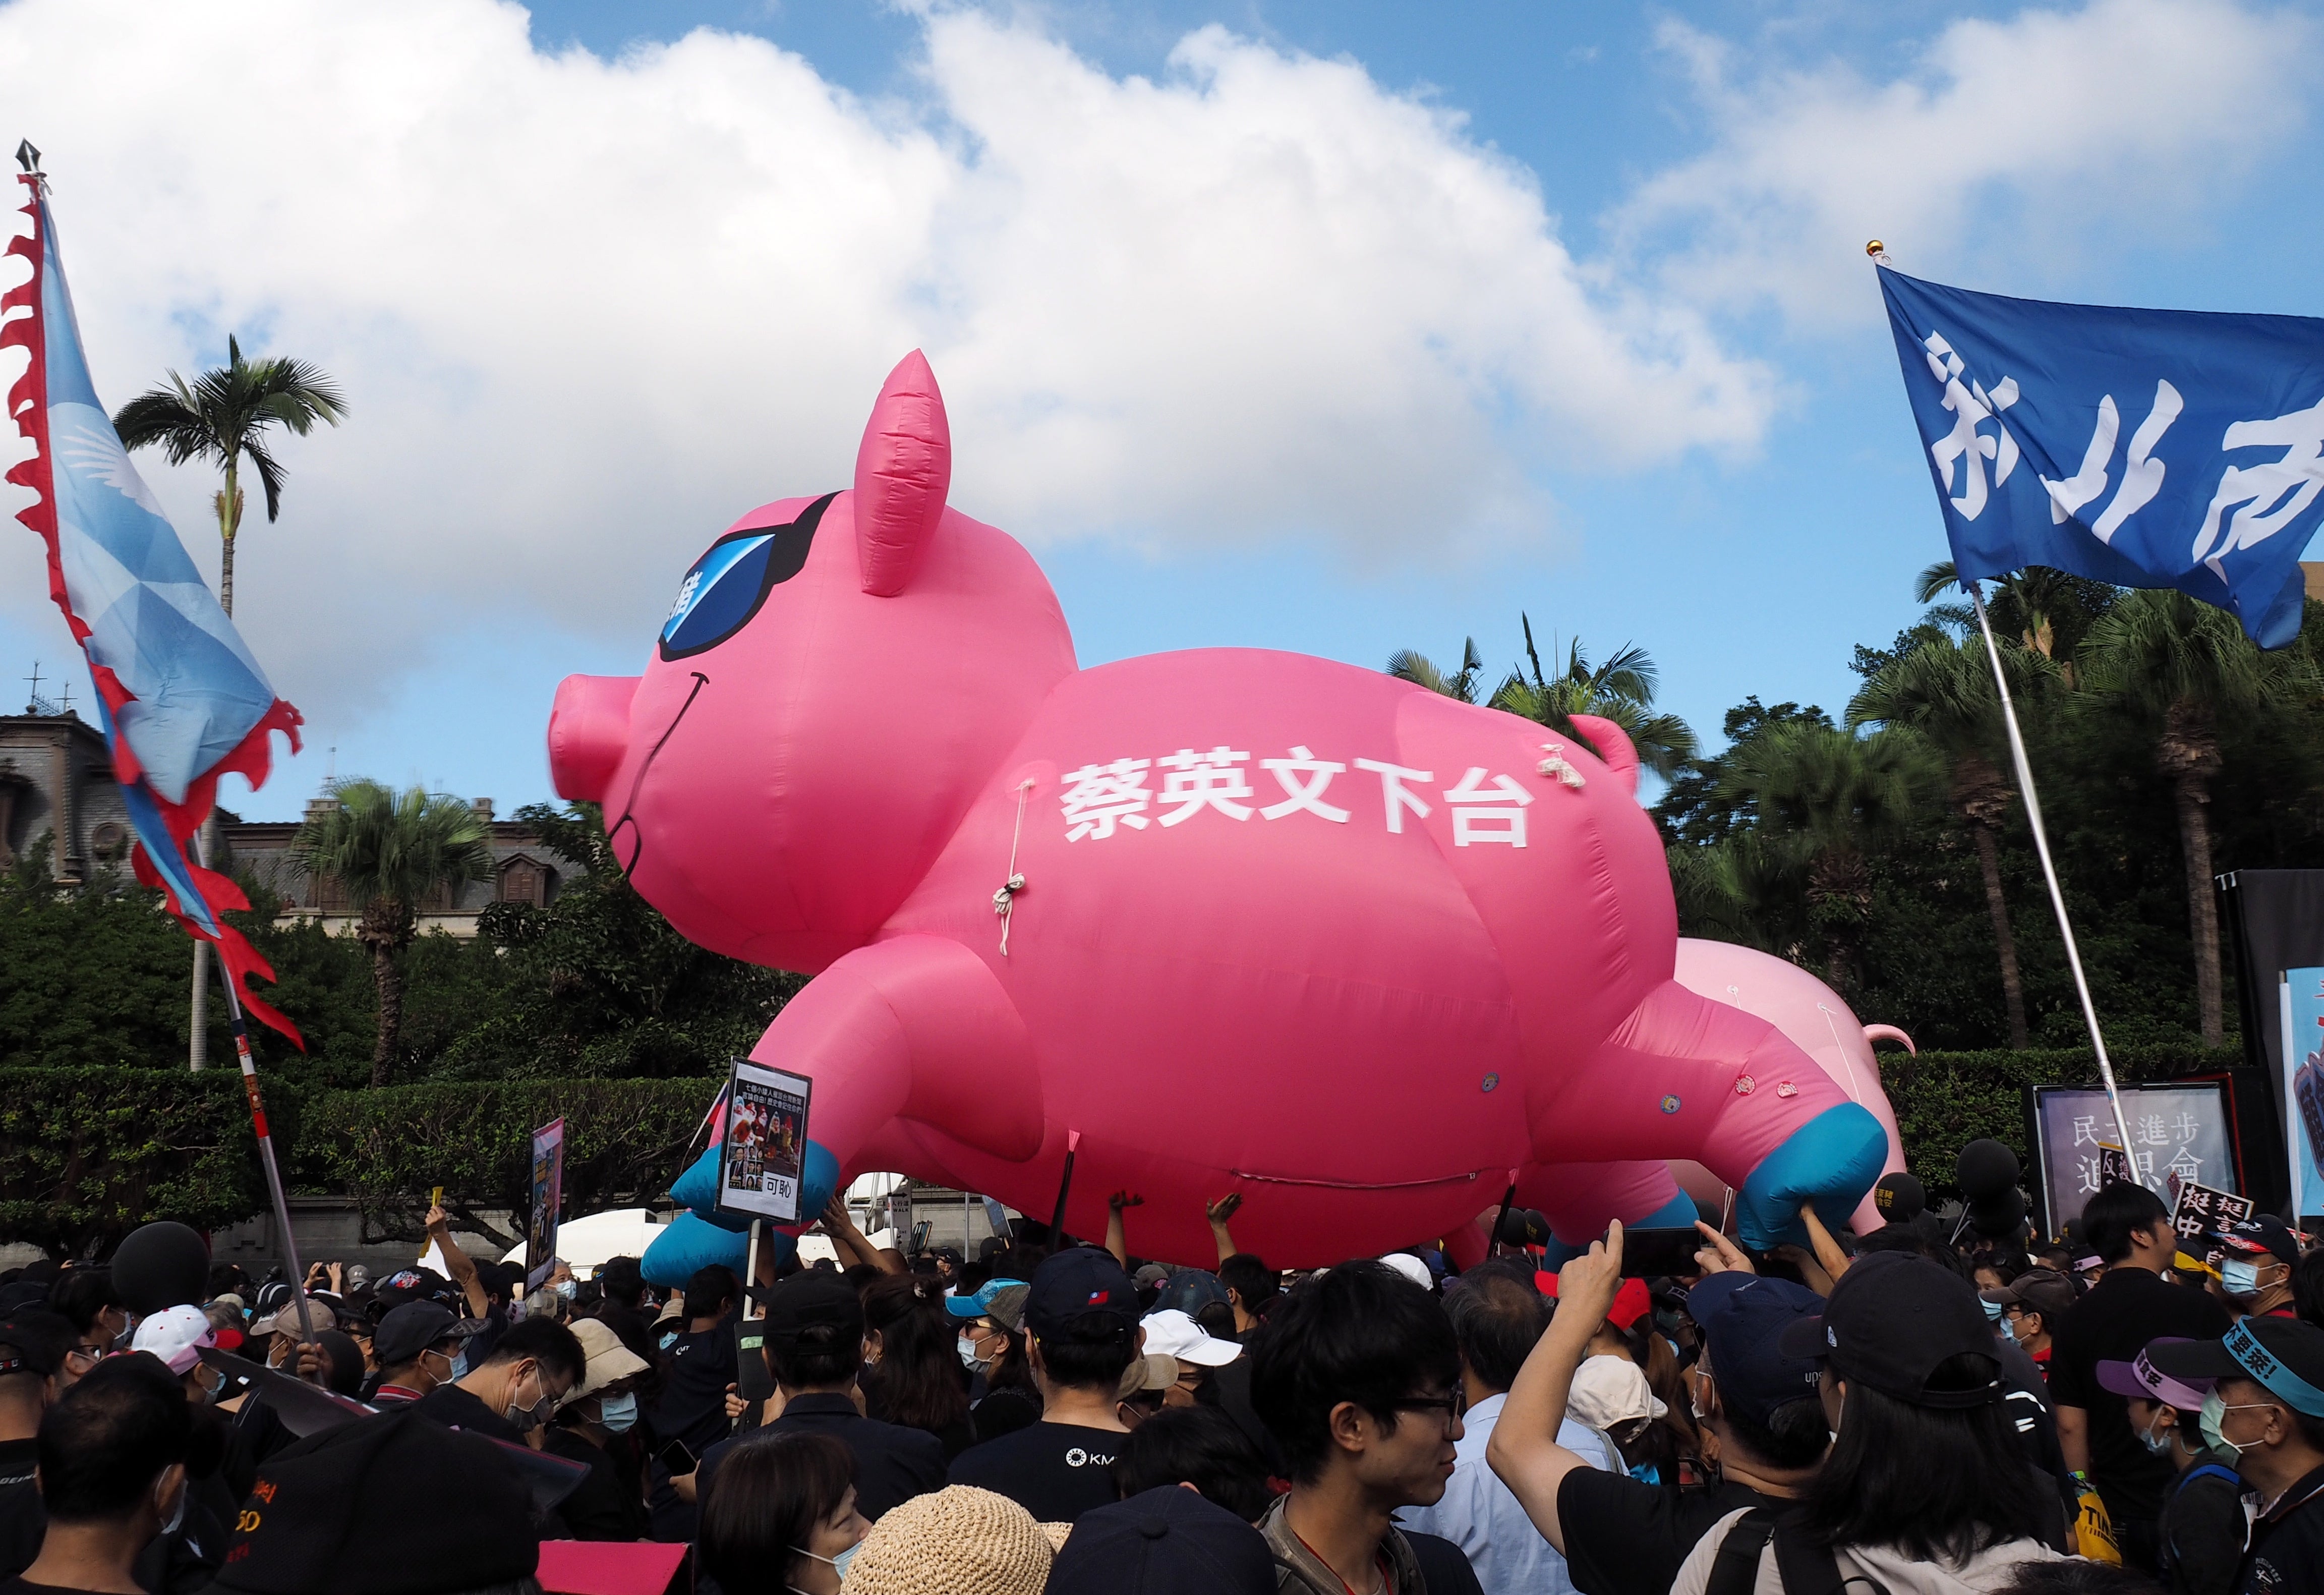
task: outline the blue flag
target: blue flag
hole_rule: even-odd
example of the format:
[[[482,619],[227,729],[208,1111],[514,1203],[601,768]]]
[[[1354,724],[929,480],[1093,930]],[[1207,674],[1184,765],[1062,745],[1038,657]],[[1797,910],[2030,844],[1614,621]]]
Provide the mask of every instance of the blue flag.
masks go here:
[[[1927,449],[1958,573],[1966,583],[2037,564],[2125,586],[2173,588],[2229,611],[2261,648],[2282,648],[2299,634],[2304,592],[2299,560],[2324,513],[2324,323],[2310,318],[2088,307],[2006,298],[1925,282],[1883,267],[1879,273],[1914,414]]]

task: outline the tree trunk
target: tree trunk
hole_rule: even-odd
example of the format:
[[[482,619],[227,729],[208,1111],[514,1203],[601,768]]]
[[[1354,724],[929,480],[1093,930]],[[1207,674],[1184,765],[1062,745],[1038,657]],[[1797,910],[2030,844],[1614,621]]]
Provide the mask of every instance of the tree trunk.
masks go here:
[[[388,1083],[399,1034],[403,991],[401,973],[396,963],[392,943],[383,938],[372,942],[378,1019],[371,1083],[375,1089]]]
[[[226,614],[231,619],[234,607],[234,565],[235,541],[243,511],[243,495],[238,485],[238,455],[230,455],[225,469],[225,485],[216,500],[222,540],[221,570],[219,601]]]
[[[2221,962],[2210,843],[2207,822],[2208,779],[2190,773],[2176,781],[2177,807],[2186,861],[2191,941],[2195,954],[2199,1018],[2203,1045],[2218,1047],[2224,1041]]]
[[[2223,763],[2208,705],[2190,696],[2173,704],[2166,713],[2163,738],[2157,749],[2157,767],[2173,784],[2187,874],[2190,936],[2195,957],[2200,1028],[2205,1046],[2220,1046],[2224,1039],[2220,956],[2211,852],[2207,816],[2209,782],[2219,773]]]
[[[212,945],[198,938],[193,943],[194,952],[191,979],[189,1057],[189,1073],[206,1070],[208,1015],[208,991]],[[206,818],[199,833],[196,861],[207,867],[208,860],[216,856],[217,822],[214,812]]]
[[[1991,825],[1973,822],[1970,827],[1978,851],[1988,908],[1994,927],[2012,1049],[2024,1049],[2031,1044],[2018,963],[2003,890],[1996,838]]]

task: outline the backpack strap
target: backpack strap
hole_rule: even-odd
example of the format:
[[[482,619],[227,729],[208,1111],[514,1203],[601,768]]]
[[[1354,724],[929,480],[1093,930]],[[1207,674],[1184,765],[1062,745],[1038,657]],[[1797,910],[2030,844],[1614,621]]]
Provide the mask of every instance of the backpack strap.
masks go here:
[[[2207,1477],[2215,1477],[2227,1480],[2240,1492],[2246,1488],[2240,1475],[2235,1471],[2218,1463],[2203,1463],[2189,1471],[2181,1481],[2180,1488],[2183,1489],[2197,1480]]]
[[[1777,1567],[1785,1595],[1842,1595],[1844,1586],[1833,1548],[1811,1539],[1802,1529],[1795,1517],[1788,1517],[1775,1527],[1774,1541]],[[1862,1585],[1872,1595],[1890,1595],[1886,1586],[1866,1575],[1845,1582]]]
[[[1706,1583],[1705,1595],[1752,1595],[1761,1554],[1775,1527],[1776,1511],[1771,1507],[1751,1508],[1732,1525],[1717,1553]]]

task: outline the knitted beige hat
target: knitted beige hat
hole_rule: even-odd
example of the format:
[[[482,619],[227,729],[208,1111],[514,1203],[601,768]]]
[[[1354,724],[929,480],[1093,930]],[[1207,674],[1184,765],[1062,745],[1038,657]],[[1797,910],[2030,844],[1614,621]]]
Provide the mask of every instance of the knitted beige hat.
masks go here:
[[[893,1507],[877,1521],[850,1563],[842,1583],[843,1595],[1042,1595],[1053,1557],[1049,1537],[1024,1507],[997,1493],[965,1486],[952,1486]]]

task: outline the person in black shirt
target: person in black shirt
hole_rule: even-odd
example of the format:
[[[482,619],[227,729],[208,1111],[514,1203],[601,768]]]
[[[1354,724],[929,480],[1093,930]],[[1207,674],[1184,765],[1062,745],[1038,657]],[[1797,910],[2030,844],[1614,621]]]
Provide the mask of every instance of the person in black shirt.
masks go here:
[[[1094,1248],[1078,1247],[1056,1254],[1036,1269],[1026,1301],[1029,1363],[1045,1404],[1041,1422],[961,1452],[949,1470],[948,1482],[989,1489],[1015,1500],[1040,1522],[1072,1522],[1083,1512],[1117,1499],[1111,1471],[1128,1430],[1116,1411],[1120,1376],[1143,1346],[1135,1285],[1113,1257]]]
[[[2176,1336],[2215,1341],[2228,1329],[2228,1317],[2217,1303],[2199,1291],[2167,1282],[2162,1277],[2176,1252],[2177,1237],[2161,1199],[2140,1185],[2116,1180],[2090,1197],[2081,1215],[2082,1233],[2107,1267],[2098,1283],[2053,1324],[2049,1386],[2066,1468],[2089,1479],[2103,1500],[2127,1566],[2146,1569],[2155,1566],[2163,1493],[2175,1475],[2168,1460],[2149,1452],[2132,1431],[2124,1397],[2105,1389],[2096,1371],[2101,1360],[2133,1361],[2154,1339]]]
[[[1621,1286],[1619,1229],[1560,1273],[1558,1311],[1528,1359],[1495,1428],[1487,1460],[1525,1507],[1536,1529],[1567,1557],[1571,1578],[1582,1595],[1663,1595],[1700,1539],[1728,1513],[1795,1498],[1821,1465],[1830,1434],[1816,1388],[1814,1360],[1784,1356],[1778,1344],[1784,1328],[1821,1313],[1824,1299],[1789,1281],[1758,1277],[1746,1254],[1708,1226],[1697,1226],[1706,1243],[1697,1258],[1707,1276],[1689,1295],[1687,1309],[1702,1332],[1703,1347],[1695,1388],[1696,1413],[1720,1471],[1716,1481],[1699,1489],[1672,1489],[1600,1470],[1554,1443],[1574,1374]]]
[[[665,1387],[651,1415],[655,1433],[661,1441],[678,1440],[698,1458],[731,1430],[725,1406],[726,1391],[736,1381],[737,1354],[733,1313],[741,1291],[733,1272],[715,1265],[698,1269],[689,1279],[683,1294],[685,1328],[662,1342]]]
[[[0,1584],[0,1595],[31,1587],[71,1591],[137,1588],[132,1570],[148,1545],[176,1522],[187,1504],[186,1459],[194,1424],[180,1381],[152,1356],[134,1355],[107,1360],[47,1410],[39,1428],[38,1463],[48,1522],[39,1554],[18,1579]]]
[[[75,1341],[71,1323],[59,1315],[36,1308],[24,1308],[0,1322],[0,1579],[14,1575],[31,1563],[39,1552],[46,1519],[35,1478],[39,1429],[42,1416],[58,1394],[56,1378],[67,1348]]]
[[[542,1435],[544,1452],[587,1466],[590,1475],[555,1509],[569,1538],[597,1541],[634,1541],[645,1536],[648,1525],[640,1474],[634,1466],[625,1471],[613,1451],[616,1437],[633,1427],[637,1415],[636,1387],[651,1370],[651,1364],[629,1349],[608,1325],[594,1319],[576,1320],[570,1329],[588,1357],[584,1376],[560,1405],[554,1421]]]
[[[2166,1493],[2159,1520],[2159,1575],[2172,1595],[2228,1595],[2237,1581],[2250,1535],[2243,1502],[2244,1482],[2236,1473],[2235,1452],[2215,1450],[2201,1434],[2198,1417],[2212,1389],[2213,1380],[2175,1380],[2159,1371],[2144,1353],[2135,1362],[2100,1361],[2097,1374],[2103,1387],[2125,1397],[2133,1428],[2147,1449],[2172,1461],[2179,1475]]]
[[[2199,1419],[2207,1440],[2238,1455],[2241,1476],[2261,1495],[2262,1506],[2238,1587],[2241,1595],[2314,1595],[2324,1589],[2324,1329],[2293,1318],[2255,1317],[2245,1319],[2219,1341],[2151,1346],[2146,1356],[2157,1369],[2175,1378],[2216,1379]]]
[[[799,1433],[825,1433],[845,1443],[853,1458],[857,1510],[874,1521],[902,1501],[945,1485],[943,1443],[925,1431],[863,1417],[855,1406],[854,1388],[860,1367],[864,1320],[857,1294],[841,1276],[807,1270],[780,1282],[766,1295],[765,1349],[784,1402],[780,1415],[763,1429],[715,1443],[705,1451],[696,1481],[697,1499],[710,1492],[720,1468],[738,1448],[759,1443],[763,1436]]]
[[[524,1434],[546,1422],[564,1396],[584,1378],[587,1360],[581,1345],[567,1327],[545,1318],[527,1318],[508,1330],[480,1367],[472,1368],[456,1384],[438,1388],[410,1406],[411,1410],[447,1426],[472,1431],[512,1443],[521,1443]]]

